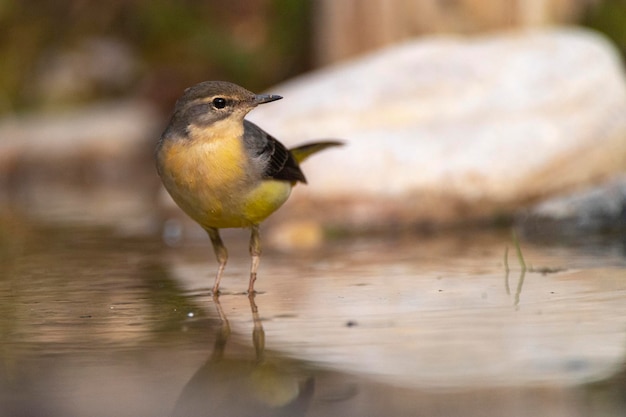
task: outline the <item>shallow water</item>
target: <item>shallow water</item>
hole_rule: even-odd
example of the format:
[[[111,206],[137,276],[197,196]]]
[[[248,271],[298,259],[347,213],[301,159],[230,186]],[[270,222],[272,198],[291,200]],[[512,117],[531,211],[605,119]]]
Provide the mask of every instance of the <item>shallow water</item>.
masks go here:
[[[215,264],[208,242],[176,248],[165,248],[157,238],[127,238],[103,229],[75,228],[46,228],[26,224],[5,226],[0,234],[0,355],[0,416],[266,416],[456,416],[614,416],[626,414],[626,257],[623,243],[611,239],[544,245],[522,240],[521,247],[529,269],[523,273],[509,232],[493,231],[424,236],[378,236],[343,238],[329,242],[323,250],[294,253],[265,250],[253,300],[241,293],[247,286],[248,259],[245,232],[234,231],[225,236],[231,255],[219,300],[209,295]]]

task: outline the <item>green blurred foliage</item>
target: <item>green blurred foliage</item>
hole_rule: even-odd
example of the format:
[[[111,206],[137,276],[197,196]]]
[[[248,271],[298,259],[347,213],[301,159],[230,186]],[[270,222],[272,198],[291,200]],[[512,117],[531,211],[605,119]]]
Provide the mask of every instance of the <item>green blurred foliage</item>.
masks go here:
[[[135,81],[123,91],[116,91],[112,94],[136,93],[141,88],[157,100],[170,101],[170,95],[178,95],[181,88],[206,79],[224,79],[239,83],[257,91],[308,69],[310,61],[309,22],[309,2],[305,0],[230,0],[226,2],[214,0],[110,0],[106,2],[83,0],[0,0],[0,55],[4,58],[0,69],[0,112],[36,107],[41,98],[31,92],[38,73],[46,70],[42,57],[73,48],[86,39],[97,38],[115,39],[124,43],[137,55],[140,65]]]
[[[626,0],[605,0],[598,2],[595,6],[590,7],[586,15],[583,19],[582,24],[603,33],[611,39],[620,50],[622,56],[626,56]]]
[[[255,91],[261,91],[273,84],[311,69],[311,0],[111,0],[104,2],[89,0],[0,0],[0,113],[43,107],[71,105],[97,98],[142,94],[167,110],[185,87],[206,79],[223,79],[239,83]],[[70,71],[55,77],[55,64],[67,65],[68,60],[53,60],[65,53],[86,50],[80,46],[91,39],[111,39],[127,47],[136,60],[131,77],[120,83],[98,84],[98,79],[84,79]],[[581,23],[607,34],[626,55],[626,0],[600,0],[591,3]],[[68,102],[60,101],[50,91],[49,85],[55,83],[68,90],[67,84],[76,86],[76,91],[70,91]],[[88,52],[82,60],[69,61],[80,68],[81,62],[94,62]]]

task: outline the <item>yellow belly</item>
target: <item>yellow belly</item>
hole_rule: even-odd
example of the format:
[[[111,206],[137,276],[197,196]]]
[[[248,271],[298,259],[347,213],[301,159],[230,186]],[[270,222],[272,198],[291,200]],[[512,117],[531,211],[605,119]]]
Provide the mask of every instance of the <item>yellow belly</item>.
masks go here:
[[[280,207],[288,198],[290,194],[292,186],[290,182],[274,180],[263,180],[247,194],[244,204],[244,217],[252,222],[252,224],[258,224]]]
[[[180,141],[164,143],[157,156],[160,174],[167,190],[174,200],[188,215],[202,226],[215,228],[248,227],[261,222],[283,204],[289,196],[291,189],[291,183],[285,181],[265,180],[250,177],[246,158],[242,157],[244,151],[240,140],[224,140],[222,141],[198,142],[192,143]]]

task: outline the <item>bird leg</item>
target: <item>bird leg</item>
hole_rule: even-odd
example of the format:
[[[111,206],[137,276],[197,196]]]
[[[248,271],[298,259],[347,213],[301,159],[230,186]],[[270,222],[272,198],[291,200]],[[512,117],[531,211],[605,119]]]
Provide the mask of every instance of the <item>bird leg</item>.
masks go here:
[[[205,228],[208,234],[212,243],[215,254],[219,264],[214,284],[212,291],[214,295],[219,294],[219,287],[222,275],[226,265],[228,258],[228,253],[226,248],[220,236],[218,229],[214,228]]]
[[[254,326],[253,333],[253,343],[255,350],[257,362],[262,362],[264,358],[265,340],[265,334],[261,320],[259,315],[258,308],[254,300],[255,294],[249,294],[249,300],[252,314]]]
[[[254,294],[254,284],[256,280],[257,274],[257,270],[260,262],[261,248],[259,229],[259,225],[253,225],[251,228],[251,236],[250,241],[249,250],[251,257],[251,265],[249,286],[248,290],[248,294]]]

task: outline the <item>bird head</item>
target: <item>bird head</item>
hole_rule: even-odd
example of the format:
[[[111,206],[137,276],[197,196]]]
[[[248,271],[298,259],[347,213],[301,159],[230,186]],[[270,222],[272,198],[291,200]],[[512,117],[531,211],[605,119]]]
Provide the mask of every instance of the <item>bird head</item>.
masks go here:
[[[246,114],[258,105],[282,99],[280,95],[262,94],[255,94],[235,84],[223,81],[207,81],[195,85],[185,90],[182,96],[176,103],[175,114],[189,125],[206,126],[227,118],[232,118],[242,121]]]

